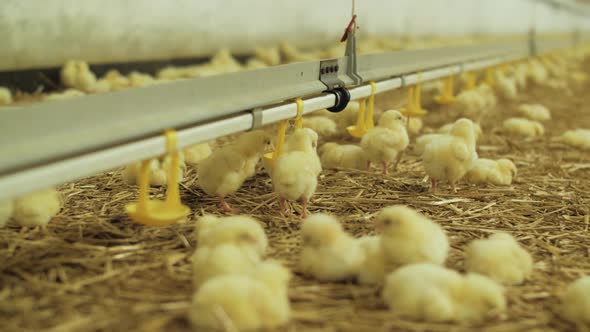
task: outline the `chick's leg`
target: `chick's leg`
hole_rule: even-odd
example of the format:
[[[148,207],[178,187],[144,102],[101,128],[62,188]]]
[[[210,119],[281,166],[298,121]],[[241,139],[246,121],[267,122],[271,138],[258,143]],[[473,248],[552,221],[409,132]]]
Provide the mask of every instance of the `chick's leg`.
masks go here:
[[[451,187],[453,193],[457,193],[456,185],[455,182],[452,182],[450,183]]]
[[[302,208],[301,217],[302,219],[307,217],[308,213],[307,207],[309,202],[308,198],[304,197],[301,200],[302,204]]]
[[[225,200],[223,196],[219,196],[220,206],[221,210],[226,213],[233,214],[239,213],[239,209],[235,208],[232,208]]]
[[[291,214],[291,208],[288,202],[284,198],[280,197],[279,199],[279,203],[281,211],[281,214],[284,216],[290,216]]]
[[[388,175],[389,171],[388,173],[389,163],[385,161],[382,162],[383,168],[383,172],[382,170],[383,175]]]
[[[368,172],[371,168],[372,164],[370,160],[368,160],[366,164],[366,169]]]
[[[393,170],[394,171],[396,171],[399,164],[403,156],[404,152],[405,151],[400,151],[402,152],[399,152],[394,165]]]
[[[431,178],[430,180],[431,184],[430,192],[431,191],[433,193],[437,192],[436,191],[436,179]]]

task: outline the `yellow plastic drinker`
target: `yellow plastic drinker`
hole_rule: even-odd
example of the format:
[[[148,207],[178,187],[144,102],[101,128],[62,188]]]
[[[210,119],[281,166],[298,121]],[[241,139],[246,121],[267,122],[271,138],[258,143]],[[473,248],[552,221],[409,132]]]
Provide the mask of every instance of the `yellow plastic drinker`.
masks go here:
[[[366,126],[366,112],[365,114],[366,106],[366,98],[359,99],[359,108],[356,125],[350,126],[347,127],[347,130],[350,135],[357,138],[361,138],[367,131]]]
[[[465,85],[464,90],[472,90],[476,88],[477,84],[477,76],[476,74],[472,72],[467,72],[466,75],[467,80]]]
[[[139,198],[137,202],[126,205],[125,210],[132,220],[150,226],[167,226],[179,222],[188,216],[191,212],[189,207],[181,203],[179,191],[180,159],[178,151],[176,147],[177,143],[176,131],[172,130],[167,130],[165,134],[167,141],[167,155],[171,158],[171,162],[167,171],[167,195],[165,200],[149,200],[149,193],[150,160],[144,160],[141,165],[139,183]]]
[[[406,107],[400,111],[407,119],[408,124],[411,117],[422,117],[427,114],[427,111],[421,107],[421,72],[418,75],[418,81],[416,85],[408,88],[408,99]]]
[[[493,68],[487,68],[485,72],[485,83],[491,87],[493,87],[495,84],[495,69]]]
[[[371,88],[371,94],[369,97],[366,116],[365,127],[366,131],[368,131],[374,128],[374,107],[375,101],[376,85],[377,84],[373,81],[370,82]]]
[[[277,135],[274,152],[264,153],[264,164],[272,168],[277,158],[281,155],[283,151],[287,128],[289,127],[289,120],[284,120],[279,123]],[[295,128],[297,129],[302,128],[303,124],[303,120],[302,116],[303,112],[303,102],[301,98],[297,98],[295,101],[297,105],[297,115],[295,119]]]
[[[435,95],[435,100],[437,103],[445,105],[446,104],[450,104],[454,102],[456,98],[455,99],[454,92],[454,80],[453,75],[451,75],[443,80],[443,89],[440,95],[436,96]]]

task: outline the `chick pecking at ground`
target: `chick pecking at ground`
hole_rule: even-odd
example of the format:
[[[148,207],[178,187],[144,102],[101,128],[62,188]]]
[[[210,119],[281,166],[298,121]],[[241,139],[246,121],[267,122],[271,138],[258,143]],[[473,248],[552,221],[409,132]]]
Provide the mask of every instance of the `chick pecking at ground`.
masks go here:
[[[6,200],[4,201],[0,201],[0,228],[5,227],[12,216],[13,215],[14,207],[14,202],[11,200]]]
[[[549,110],[545,106],[538,104],[522,104],[518,106],[517,111],[519,114],[531,120],[538,121],[547,121],[551,119],[551,114]]]
[[[544,126],[539,122],[535,121],[524,118],[513,117],[505,120],[502,125],[502,132],[507,135],[528,138],[532,138],[541,136],[545,133]]]
[[[392,311],[402,316],[415,320],[433,322],[475,322],[499,315],[506,309],[506,302],[502,286],[487,278],[477,275],[469,275],[463,276],[455,271],[437,265],[426,263],[408,265],[401,268],[388,275],[381,295],[383,300]]]
[[[48,224],[59,212],[63,206],[64,200],[60,193],[54,189],[47,189],[28,194],[18,198],[14,202],[12,217],[15,222],[21,226],[28,227],[43,226]]]
[[[581,331],[587,331],[590,327],[590,276],[583,276],[569,285],[561,298],[561,302],[560,313],[565,319],[577,325]]]
[[[395,266],[388,263],[382,249],[381,240],[381,236],[364,236],[356,240],[362,252],[363,259],[360,265],[356,278],[358,283],[364,285],[376,285],[380,286],[383,284],[384,280],[388,273],[394,270]]]
[[[424,151],[425,147],[431,142],[440,138],[446,135],[450,134],[452,128],[455,122],[444,125],[437,130],[438,134],[427,134],[419,136],[416,140],[413,151],[414,154],[421,156]],[[480,138],[482,134],[482,130],[479,124],[474,123],[474,135],[476,142]]]
[[[337,125],[335,121],[328,117],[322,116],[313,116],[309,117],[304,117],[302,123],[304,128],[309,128],[313,130],[317,133],[320,138],[325,139],[330,138],[338,134],[338,130]]]
[[[8,88],[4,87],[0,87],[0,105],[7,105],[12,103],[13,101],[12,93],[11,92]]]
[[[590,129],[576,129],[567,131],[560,136],[555,138],[554,140],[558,141],[571,146],[577,148],[584,150],[590,150]]]
[[[299,267],[302,273],[321,281],[341,281],[352,280],[357,273],[363,260],[363,253],[357,241],[343,230],[341,225],[335,217],[325,214],[312,214],[305,219],[301,227],[302,249],[299,261]]]
[[[361,139],[361,146],[365,152],[370,162],[381,163],[383,168],[383,175],[388,174],[389,163],[394,162],[394,172],[400,161],[404,151],[409,144],[409,137],[404,124],[404,118],[400,112],[395,110],[388,110],[381,115],[377,126],[367,132]]]
[[[324,169],[353,169],[362,170],[367,168],[368,158],[364,150],[359,146],[350,144],[346,145],[341,145],[337,143],[331,142],[323,145],[319,148],[321,164]]]
[[[300,201],[302,205],[301,218],[307,217],[307,207],[310,199],[315,192],[317,187],[318,181],[317,179],[322,170],[321,163],[317,151],[317,147],[318,135],[312,130],[308,128],[296,129],[287,139],[286,144],[286,151],[277,158],[271,174],[274,192],[278,195],[280,205],[283,213],[287,215],[291,215],[291,208],[288,201]]]
[[[149,182],[150,186],[158,187],[166,185],[170,166],[171,166],[171,158],[167,156],[162,158],[150,160],[149,169]],[[142,162],[140,161],[128,165],[122,170],[121,175],[126,184],[133,185],[138,184],[140,175]],[[180,158],[181,159],[178,182],[183,181],[186,166],[184,163],[184,158],[181,153]]]
[[[232,213],[239,211],[229,206],[225,200],[226,195],[235,193],[242,185],[245,180],[251,175],[249,161],[254,160],[258,160],[270,143],[270,140],[263,131],[252,131],[242,135],[235,141],[220,148],[213,151],[209,157],[202,161],[199,166],[199,175],[197,181],[198,186],[209,195],[216,196],[219,200],[222,211]]]
[[[531,255],[510,235],[506,233],[496,233],[485,239],[480,239],[472,241],[465,250],[465,271],[477,273],[487,276],[496,281],[506,285],[518,285],[523,283],[531,274],[533,270],[533,260]]]
[[[255,330],[276,328],[287,323],[290,318],[290,305],[288,297],[288,284],[291,277],[289,270],[274,262],[264,262],[250,275],[224,275],[211,279],[204,283],[198,291],[194,294],[191,307],[189,311],[189,319],[194,327],[198,329],[233,330]]]
[[[505,158],[496,160],[482,158],[478,158],[474,163],[472,167],[465,176],[466,181],[473,184],[485,184],[487,183],[495,185],[510,185],[517,174],[517,169],[514,163],[510,160]]]
[[[268,245],[268,240],[264,230],[259,221],[251,217],[242,215],[222,217],[218,217],[213,215],[206,215],[198,217],[195,226],[195,230],[198,248],[202,248],[206,247],[213,248],[219,245],[226,244],[231,244],[239,247],[244,251],[251,251],[257,256],[262,257],[265,255]]]
[[[442,227],[420,213],[409,207],[401,205],[397,205],[384,208],[378,213],[376,220],[376,228],[380,230],[381,242],[381,247],[387,262],[396,267],[414,263],[427,262],[441,265],[445,262],[449,249],[449,243],[446,235]]]
[[[444,136],[432,141],[426,145],[422,154],[423,166],[425,171],[430,178],[432,192],[436,192],[436,186],[438,181],[448,181],[454,193],[456,191],[455,183],[461,179],[473,165],[474,161],[478,158],[475,145],[474,125],[472,121],[468,119],[459,119],[453,126],[449,135]]]
[[[201,143],[187,147],[182,150],[184,157],[184,161],[188,164],[192,165],[196,165],[210,156],[212,152],[211,145],[207,142],[203,142],[205,143]]]
[[[198,247],[191,258],[193,271],[193,284],[195,290],[199,289],[202,284],[211,279],[222,275],[235,274],[247,274],[252,273],[256,266],[261,262],[261,258],[252,251],[246,250],[239,246],[230,243],[226,243],[213,247]]]

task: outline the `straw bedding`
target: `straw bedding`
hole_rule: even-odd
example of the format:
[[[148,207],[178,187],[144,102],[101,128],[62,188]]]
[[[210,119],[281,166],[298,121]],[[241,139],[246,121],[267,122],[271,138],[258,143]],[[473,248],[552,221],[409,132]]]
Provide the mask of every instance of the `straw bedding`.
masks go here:
[[[590,100],[585,94],[590,85],[575,87],[572,95],[542,87],[531,87],[515,102],[502,102],[483,122],[484,136],[480,144],[480,157],[507,157],[514,160],[520,173],[511,187],[460,185],[458,193],[453,195],[444,185],[437,194],[430,194],[418,159],[406,154],[398,171],[385,177],[373,172],[351,171],[323,171],[320,186],[311,206],[311,212],[330,212],[340,216],[346,229],[356,235],[373,233],[372,218],[379,209],[390,204],[407,204],[418,209],[442,225],[448,233],[452,246],[447,266],[462,270],[462,250],[469,241],[499,230],[510,232],[533,254],[536,264],[532,279],[521,286],[508,287],[509,309],[505,320],[487,322],[477,327],[413,322],[402,319],[389,312],[380,301],[378,289],[343,283],[319,283],[297,275],[295,263],[299,252],[298,217],[284,218],[280,216],[268,177],[262,174],[246,183],[239,193],[229,198],[230,203],[263,221],[270,241],[270,257],[280,259],[296,273],[289,287],[294,319],[284,330],[327,331],[470,331],[476,328],[486,331],[570,331],[574,327],[560,319],[558,313],[559,294],[569,282],[581,275],[590,273],[590,154],[550,142],[550,137],[576,127],[590,128]],[[111,171],[60,187],[67,198],[64,209],[47,228],[22,229],[12,226],[0,230],[0,331],[187,331],[192,329],[185,317],[192,295],[190,256],[194,250],[193,218],[186,223],[164,228],[151,228],[132,223],[124,213],[123,206],[136,198],[137,189],[121,182],[120,171]],[[552,110],[554,120],[546,124],[547,134],[543,138],[531,141],[505,138],[494,131],[519,102],[541,102]],[[196,212],[217,212],[216,200],[203,194],[195,185],[196,171],[190,170],[181,188],[183,201]],[[433,106],[426,120],[428,126],[434,127],[450,121],[444,108]],[[163,197],[164,189],[151,189],[155,197]],[[387,107],[387,96],[379,96],[378,104]]]

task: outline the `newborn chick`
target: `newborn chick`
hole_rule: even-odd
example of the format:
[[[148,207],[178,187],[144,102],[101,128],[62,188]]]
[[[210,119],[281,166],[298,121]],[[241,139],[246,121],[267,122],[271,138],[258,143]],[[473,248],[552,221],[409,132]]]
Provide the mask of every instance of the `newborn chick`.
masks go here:
[[[232,244],[242,248],[242,250],[248,250],[252,249],[259,257],[263,257],[269,244],[264,230],[260,223],[252,217],[240,215],[236,216],[220,217],[212,215],[205,215],[197,219],[195,228],[198,247],[200,248],[207,247],[212,248],[222,244]]]
[[[479,158],[474,163],[470,171],[468,171],[465,177],[468,182],[475,184],[489,183],[496,185],[510,185],[513,179],[517,174],[517,168],[511,160],[507,159],[491,160],[492,159]]]
[[[377,127],[370,130],[361,138],[361,146],[367,155],[370,162],[382,163],[383,167],[383,175],[388,174],[388,168],[390,163],[395,161],[394,171],[402,157],[402,152],[406,149],[409,143],[409,139],[407,131],[404,125],[404,118],[400,112],[395,110],[387,110],[380,118]]]
[[[15,222],[20,225],[30,227],[47,225],[63,206],[63,198],[57,190],[53,189],[47,189],[39,191],[17,198],[14,202],[14,209],[12,215]]]
[[[529,120],[525,118],[508,118],[503,123],[502,129],[505,134],[515,136],[526,137],[530,138],[544,135],[544,128],[542,124],[536,121]]]
[[[340,168],[345,169],[357,169],[359,170],[366,169],[368,161],[367,155],[360,146],[354,145],[340,145],[337,143],[329,142],[331,143],[325,143],[320,149],[320,159],[323,168],[328,169]]]

